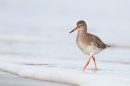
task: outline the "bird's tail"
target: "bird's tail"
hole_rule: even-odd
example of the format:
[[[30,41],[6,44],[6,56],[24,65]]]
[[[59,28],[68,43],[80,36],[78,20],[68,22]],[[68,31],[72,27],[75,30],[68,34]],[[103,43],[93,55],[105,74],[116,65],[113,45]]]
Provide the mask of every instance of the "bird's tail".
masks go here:
[[[110,47],[108,44],[107,47]]]

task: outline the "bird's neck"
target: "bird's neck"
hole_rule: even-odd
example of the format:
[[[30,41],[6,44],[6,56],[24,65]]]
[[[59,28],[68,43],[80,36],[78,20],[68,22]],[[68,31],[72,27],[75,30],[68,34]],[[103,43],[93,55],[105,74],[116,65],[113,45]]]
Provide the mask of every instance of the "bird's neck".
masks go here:
[[[87,36],[87,29],[85,30],[78,30],[77,39],[84,37],[86,34]]]
[[[84,30],[78,30],[78,35],[88,34],[87,33],[87,29],[82,29]]]

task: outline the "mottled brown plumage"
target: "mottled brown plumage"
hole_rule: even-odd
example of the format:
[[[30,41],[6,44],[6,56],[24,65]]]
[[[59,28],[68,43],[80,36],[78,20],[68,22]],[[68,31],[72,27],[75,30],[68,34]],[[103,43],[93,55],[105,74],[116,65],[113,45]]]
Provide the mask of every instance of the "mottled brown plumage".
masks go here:
[[[109,46],[102,42],[102,40],[98,37],[94,35],[87,32],[87,23],[86,25],[85,21],[81,20],[77,22],[77,27],[70,32],[70,33],[78,29],[78,34],[76,40],[76,42],[79,48],[84,54],[88,54],[90,56],[88,61],[85,66],[84,69],[86,68],[90,61],[91,56],[92,57],[94,61],[95,65],[95,67],[97,70],[96,63],[95,59],[93,55],[99,53],[100,52],[107,47],[109,47]]]
[[[84,23],[85,24],[86,24],[85,21],[81,20],[77,22],[77,26],[80,24]]]
[[[76,41],[80,41],[79,40],[86,44],[87,45],[93,45],[99,48],[104,49],[108,46],[107,45],[103,43],[101,39],[98,37],[89,33],[86,34],[86,32],[82,32],[78,31],[78,35],[77,36]],[[84,35],[83,36],[83,34],[84,34]]]

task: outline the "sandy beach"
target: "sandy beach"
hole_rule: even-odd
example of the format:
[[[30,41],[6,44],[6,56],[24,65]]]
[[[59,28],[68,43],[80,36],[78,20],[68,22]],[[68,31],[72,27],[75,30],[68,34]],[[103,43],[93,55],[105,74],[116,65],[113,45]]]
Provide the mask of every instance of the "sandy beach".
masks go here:
[[[0,72],[0,86],[73,86],[75,85],[70,85],[61,83],[51,82],[45,81],[37,80],[26,78],[19,77],[16,75],[9,73],[1,71]]]

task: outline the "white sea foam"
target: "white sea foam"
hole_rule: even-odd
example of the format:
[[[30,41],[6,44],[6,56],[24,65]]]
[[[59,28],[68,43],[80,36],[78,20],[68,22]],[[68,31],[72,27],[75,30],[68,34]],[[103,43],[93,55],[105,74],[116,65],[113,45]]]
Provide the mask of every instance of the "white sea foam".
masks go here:
[[[44,59],[28,59],[14,58],[0,57],[0,61],[10,63],[20,64],[29,65],[55,65],[59,63],[56,61],[55,62],[51,60],[51,62],[48,58],[48,60]]]
[[[106,44],[114,46],[130,47],[129,43],[130,41],[128,38],[129,36],[129,31],[130,23],[129,25],[130,18],[129,16],[130,12],[128,11],[130,6],[128,2],[130,1],[120,0],[105,0],[97,1],[93,2],[92,0],[81,1],[75,0],[75,5],[72,0],[66,0],[62,1],[58,0],[56,4],[54,0],[49,0],[45,2],[38,0],[37,1],[33,0],[19,0],[15,0],[11,2],[7,0],[0,0],[2,4],[0,8],[1,13],[0,14],[0,45],[1,43],[0,52],[0,70],[15,74],[21,77],[26,77],[34,79],[51,81],[72,84],[82,86],[130,86],[130,75],[129,70],[130,72],[129,64],[124,64],[121,63],[115,64],[119,61],[123,61],[126,63],[129,59],[129,50],[115,49],[111,49],[101,54],[97,54],[100,56],[96,56],[98,68],[102,68],[97,71],[91,70],[89,67],[94,67],[90,64],[85,73],[82,70],[82,68],[87,59],[82,58],[81,53],[75,45],[75,43],[70,44],[75,41],[76,32],[70,35],[68,33],[78,20],[82,19],[85,20],[88,25],[88,32],[96,35],[100,37]],[[42,55],[40,59],[39,51],[41,53],[48,54],[53,57],[50,60],[48,56]],[[59,58],[54,58],[56,54]],[[104,63],[98,60],[104,60]],[[82,6],[82,9],[78,8]],[[32,56],[30,59],[29,55]],[[111,63],[109,62],[111,59]],[[41,43],[41,45],[38,44]]]
[[[43,66],[39,67],[26,65],[22,65],[11,63],[4,62],[0,62],[0,70],[12,73],[17,75],[21,77],[25,77],[34,79],[43,80],[58,82],[72,84],[82,86],[96,86],[94,85],[101,86],[122,86],[122,84],[126,86],[129,86],[130,84],[130,80],[128,80],[121,78],[121,79],[110,76],[98,74],[92,74],[81,71],[66,70],[58,68],[50,67],[45,67]]]

